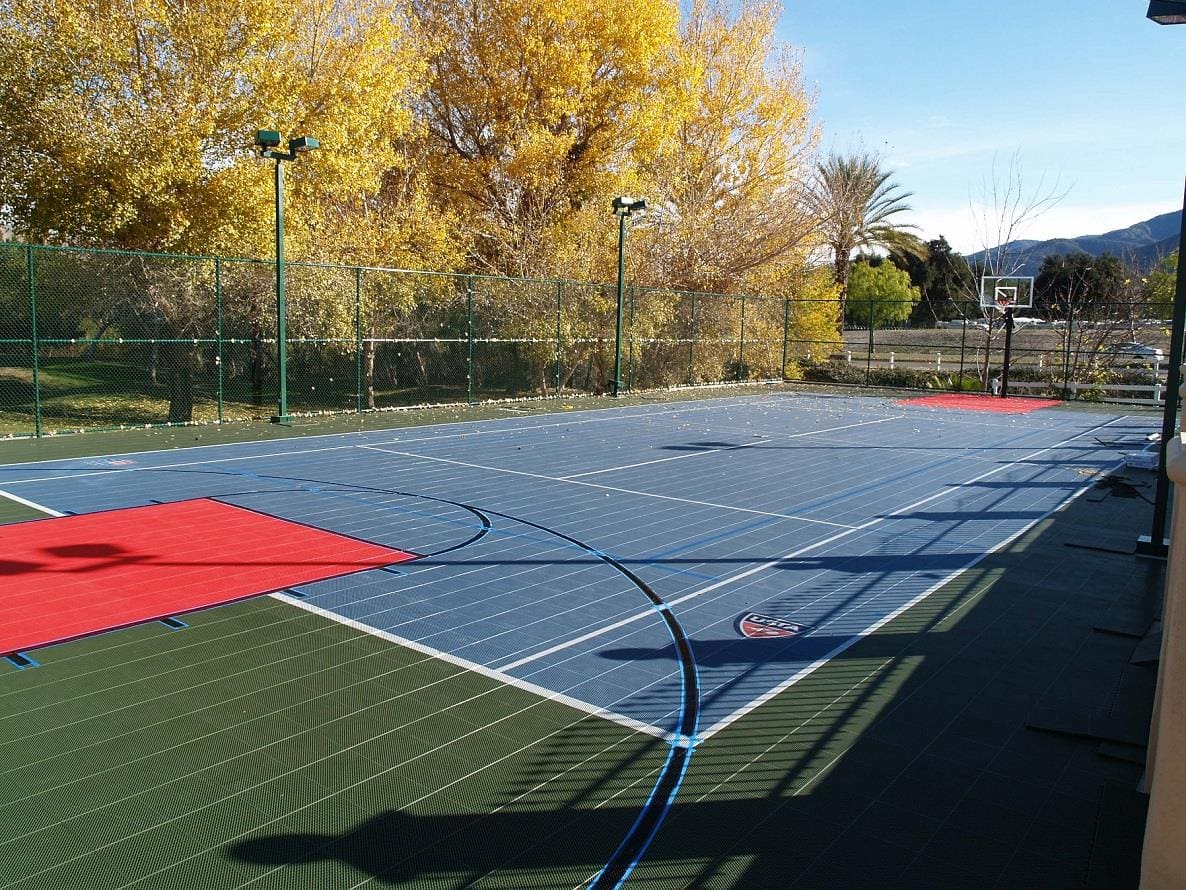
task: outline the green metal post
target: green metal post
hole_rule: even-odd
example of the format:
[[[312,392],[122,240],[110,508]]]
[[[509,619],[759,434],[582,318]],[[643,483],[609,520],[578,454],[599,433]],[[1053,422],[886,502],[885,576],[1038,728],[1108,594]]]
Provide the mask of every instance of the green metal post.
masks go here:
[[[287,361],[286,326],[286,306],[284,240],[283,165],[280,159],[276,159],[274,180],[275,188],[275,211],[276,227],[275,238],[277,318],[277,370],[279,381],[278,414],[270,420],[274,423],[289,425],[293,421],[288,414],[286,368]]]
[[[871,382],[871,364],[875,346],[874,337],[874,304],[871,299],[868,304],[869,309],[868,316],[868,349],[866,373],[866,386]]]
[[[740,331],[739,350],[737,374],[737,380],[740,381],[747,378],[744,367],[745,325],[746,316],[745,313],[746,303],[745,296],[742,294],[740,304]]]
[[[788,354],[789,340],[790,312],[791,301],[787,298],[784,302],[784,326],[781,371],[780,376],[784,381],[787,377]]]
[[[42,412],[39,373],[39,348],[37,324],[37,307],[35,278],[36,274],[34,248],[27,244],[26,249],[27,273],[28,278],[27,283],[30,311],[32,363],[35,420],[35,437],[42,437]]]
[[[967,318],[965,314],[962,319],[961,336],[961,344],[958,383],[957,391],[963,391],[963,379],[965,367],[966,352]]]
[[[467,276],[466,280],[467,322],[467,403],[473,404],[473,295],[473,281],[472,276]]]
[[[614,375],[612,390],[612,394],[615,398],[620,395],[622,381],[621,376],[621,347],[624,307],[625,251],[626,229],[626,212],[619,212],[619,221],[618,266],[616,324]]]
[[[1068,298],[1067,305],[1067,316],[1065,330],[1065,340],[1063,353],[1064,373],[1063,397],[1064,401],[1070,399],[1070,390],[1069,386],[1071,370],[1072,341],[1074,325],[1074,309],[1073,302]]]
[[[630,296],[629,305],[628,354],[628,365],[626,387],[627,392],[634,390],[635,355],[635,340],[634,336],[635,322],[635,312],[636,288],[632,285],[629,290]]]
[[[687,383],[691,386],[694,382],[694,365],[696,334],[696,303],[697,305],[696,293],[691,293],[690,328],[689,357]]]
[[[355,316],[354,320],[356,355],[356,411],[361,414],[363,410],[363,363],[361,317],[361,289],[362,271],[361,267],[355,267]]]
[[[224,423],[224,363],[223,340],[223,315],[221,277],[221,258],[214,258],[214,275],[216,310],[217,372],[218,376],[217,411],[218,423]]]
[[[562,318],[563,281],[557,281],[556,308],[556,343],[555,352],[554,389],[556,397],[560,396],[562,353],[561,355]]]

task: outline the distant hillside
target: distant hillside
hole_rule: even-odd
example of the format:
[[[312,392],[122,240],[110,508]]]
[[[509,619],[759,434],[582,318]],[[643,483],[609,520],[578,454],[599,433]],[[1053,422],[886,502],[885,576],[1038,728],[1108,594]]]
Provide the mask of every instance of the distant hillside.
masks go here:
[[[1095,256],[1110,253],[1139,269],[1147,269],[1178,247],[1182,221],[1182,211],[1178,210],[1157,216],[1124,229],[1115,230],[1101,235],[1089,235],[1040,241],[1020,239],[1007,244],[1009,255],[1023,264],[1017,275],[1037,275],[1044,258],[1049,255],[1085,252]],[[983,261],[987,250],[966,257],[972,265]]]

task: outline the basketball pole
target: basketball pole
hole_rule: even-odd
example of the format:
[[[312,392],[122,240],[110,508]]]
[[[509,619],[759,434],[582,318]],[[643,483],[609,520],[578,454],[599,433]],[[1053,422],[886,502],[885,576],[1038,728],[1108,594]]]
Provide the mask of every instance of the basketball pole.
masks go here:
[[[1014,328],[1013,308],[1010,304],[1005,306],[1003,310],[1005,318],[1005,331],[1006,335],[1001,380],[1001,398],[1008,398],[1009,371],[1011,356],[1011,345]]]

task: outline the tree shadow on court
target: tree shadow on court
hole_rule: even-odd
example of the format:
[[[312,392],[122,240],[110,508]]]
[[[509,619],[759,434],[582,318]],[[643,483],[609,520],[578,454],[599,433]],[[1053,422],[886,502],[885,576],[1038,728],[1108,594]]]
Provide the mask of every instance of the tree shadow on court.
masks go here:
[[[1098,740],[1027,730],[1035,716],[1066,706],[1095,718],[1148,714],[1155,672],[1129,663],[1135,640],[1093,630],[1125,610],[1154,614],[1164,566],[1118,554],[1071,549],[1087,529],[1144,525],[1147,504],[1110,498],[1100,504],[1080,499],[1021,538],[1011,552],[994,554],[914,607],[696,747],[688,774],[664,823],[628,886],[737,888],[1039,886],[1050,888],[1094,886],[1137,887],[1144,802],[1134,791],[1142,765],[1100,755]],[[383,808],[337,833],[278,833],[239,840],[226,853],[241,862],[281,868],[289,886],[301,886],[317,862],[340,861],[387,886],[554,888],[580,886],[598,872],[639,811],[613,794],[623,782],[595,759],[606,741],[573,732],[508,781],[505,807],[469,812],[454,803],[401,811]],[[714,639],[693,644],[701,665],[731,664],[736,640]],[[674,658],[670,649],[618,649],[603,654],[619,661]],[[657,740],[632,756],[651,760],[666,746]]]

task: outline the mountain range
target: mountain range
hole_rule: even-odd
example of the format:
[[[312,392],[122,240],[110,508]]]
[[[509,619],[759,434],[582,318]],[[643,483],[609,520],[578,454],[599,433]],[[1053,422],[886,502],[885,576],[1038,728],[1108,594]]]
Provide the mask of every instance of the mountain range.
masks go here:
[[[1021,239],[1005,244],[1009,256],[1020,261],[1022,266],[1015,274],[1037,276],[1045,256],[1083,252],[1096,256],[1108,253],[1118,257],[1136,269],[1147,270],[1178,247],[1182,223],[1182,210],[1156,216],[1123,229],[1114,230],[1103,234],[1051,239],[1042,241]],[[966,257],[971,265],[982,262],[989,251],[981,251]]]

